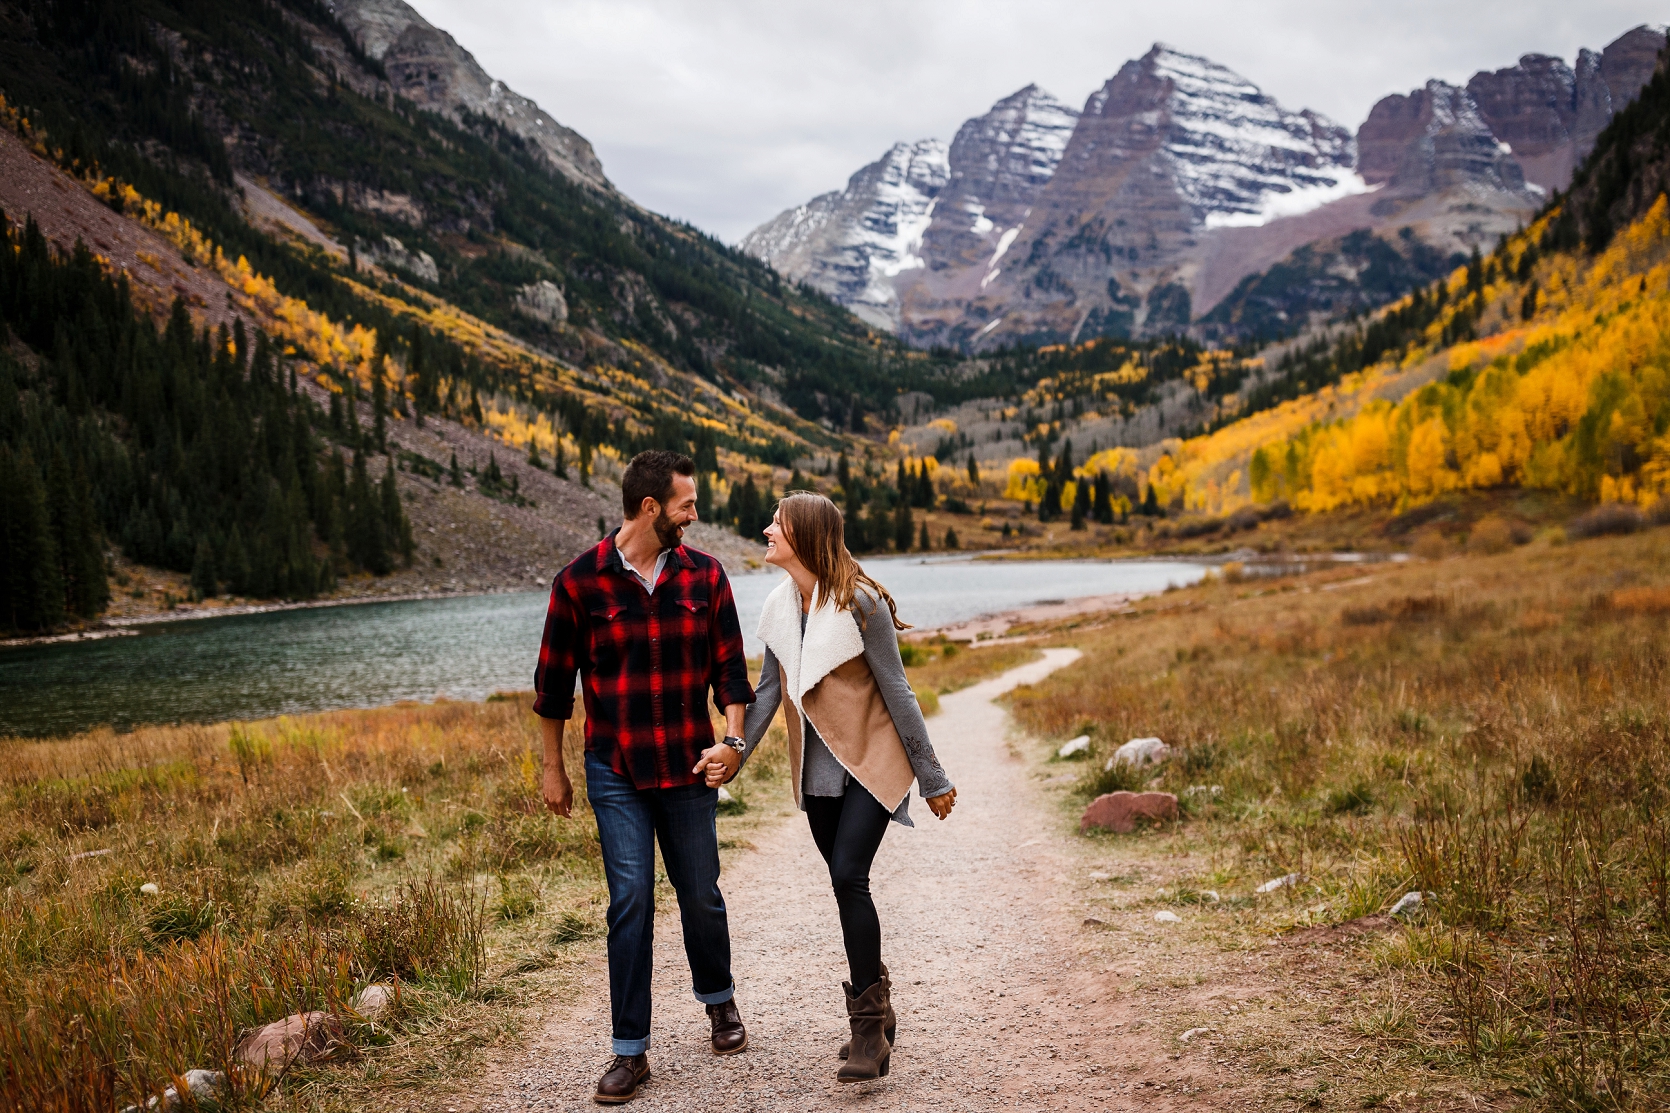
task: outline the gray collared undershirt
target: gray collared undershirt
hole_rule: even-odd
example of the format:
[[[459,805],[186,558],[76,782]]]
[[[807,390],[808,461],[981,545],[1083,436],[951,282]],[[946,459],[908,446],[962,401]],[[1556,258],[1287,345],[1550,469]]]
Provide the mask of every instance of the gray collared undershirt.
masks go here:
[[[672,550],[668,549],[660,550],[649,578],[645,578],[625,556],[617,544],[615,554],[622,568],[629,572],[636,581],[645,589],[648,594],[652,595],[659,580]]]

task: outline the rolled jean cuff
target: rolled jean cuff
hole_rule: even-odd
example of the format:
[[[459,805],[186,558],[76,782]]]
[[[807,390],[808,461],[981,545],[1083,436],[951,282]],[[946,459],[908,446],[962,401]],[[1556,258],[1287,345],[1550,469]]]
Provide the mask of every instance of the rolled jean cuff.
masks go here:
[[[693,995],[697,1001],[705,1005],[712,1005],[721,1004],[731,1000],[735,993],[734,983],[723,990],[708,994],[693,991]]]
[[[650,1042],[648,1037],[634,1040],[616,1038],[612,1038],[612,1054],[619,1056],[634,1056],[641,1055],[646,1053]]]

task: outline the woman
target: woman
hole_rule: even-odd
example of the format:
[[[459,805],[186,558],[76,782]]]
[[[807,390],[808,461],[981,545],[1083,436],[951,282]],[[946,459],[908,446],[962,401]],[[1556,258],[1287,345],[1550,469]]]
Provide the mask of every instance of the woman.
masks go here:
[[[792,787],[829,871],[838,906],[851,981],[843,984],[851,1034],[836,1078],[844,1084],[886,1076],[896,1025],[890,1002],[890,979],[881,959],[881,927],[869,888],[869,870],[890,820],[913,827],[907,810],[910,785],[914,779],[932,812],[943,821],[955,805],[956,791],[934,754],[917,701],[905,677],[895,629],[906,629],[888,592],[863,572],[844,545],[842,512],[828,498],[812,492],[794,492],[783,497],[767,530],[766,561],[789,574],[764,604],[758,634],[766,646],[757,696],[745,719],[743,761],[765,734],[781,703],[786,705]],[[708,766],[709,784],[725,779],[725,766]],[[889,614],[878,616],[883,601]]]

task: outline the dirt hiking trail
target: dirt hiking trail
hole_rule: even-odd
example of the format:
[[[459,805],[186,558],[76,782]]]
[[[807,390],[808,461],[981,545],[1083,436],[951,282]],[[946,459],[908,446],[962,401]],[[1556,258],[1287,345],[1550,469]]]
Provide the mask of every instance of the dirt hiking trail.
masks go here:
[[[1076,649],[1045,649],[1043,659],[941,699],[942,712],[929,722],[935,746],[960,791],[955,813],[943,823],[914,801],[915,830],[892,827],[871,874],[900,1024],[889,1076],[871,1083],[837,1085],[837,1049],[847,1033],[840,983],[847,971],[828,874],[799,812],[754,834],[755,849],[731,859],[720,881],[730,914],[737,999],[751,1038],[746,1053],[722,1059],[711,1054],[703,1007],[692,999],[674,900],[658,907],[651,1080],[629,1106],[637,1113],[665,1110],[790,1111],[860,1109],[912,1111],[1230,1109],[1263,1103],[1245,1091],[1260,1087],[1199,1040],[1181,1045],[1177,1036],[1217,999],[1270,990],[1244,955],[1227,955],[1140,915],[1131,920],[1126,967],[1115,967],[1101,931],[1085,927],[1085,850],[1069,834],[1047,790],[1009,743],[1010,719],[993,699],[1078,660]],[[590,1094],[610,1055],[606,967],[601,952],[570,1001],[555,1004],[526,1048],[504,1061],[496,1092],[474,1091],[481,1110],[596,1110]],[[1121,993],[1120,980],[1157,967],[1191,974],[1192,987]]]

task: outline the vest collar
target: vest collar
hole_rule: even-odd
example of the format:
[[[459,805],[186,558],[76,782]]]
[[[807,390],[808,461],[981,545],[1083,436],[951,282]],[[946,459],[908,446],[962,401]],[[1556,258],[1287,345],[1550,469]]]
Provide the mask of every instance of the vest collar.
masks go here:
[[[803,635],[801,627],[801,595],[792,577],[786,576],[767,598],[762,608],[758,634],[783,667],[789,695],[798,707],[805,694],[836,668],[864,652],[863,638],[851,613],[836,609],[833,603],[820,607],[818,594],[815,588]]]

